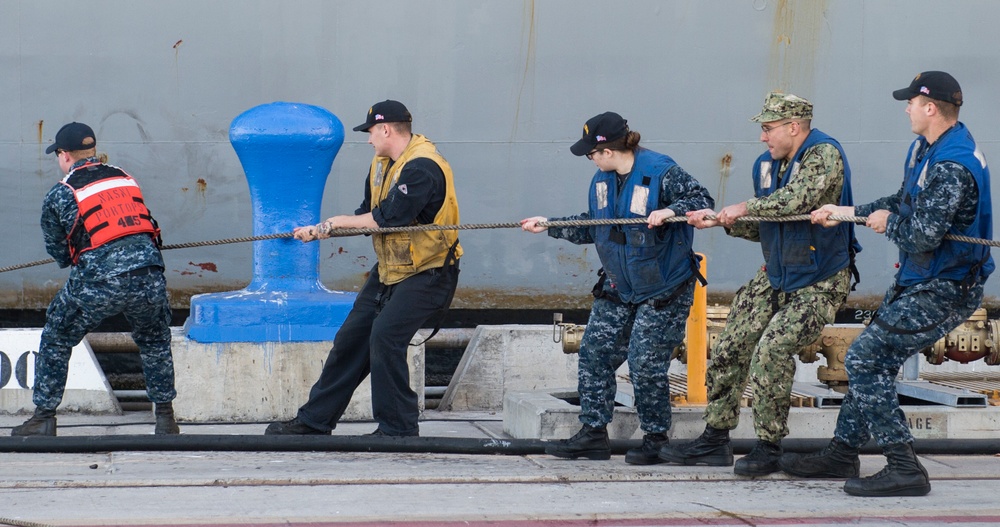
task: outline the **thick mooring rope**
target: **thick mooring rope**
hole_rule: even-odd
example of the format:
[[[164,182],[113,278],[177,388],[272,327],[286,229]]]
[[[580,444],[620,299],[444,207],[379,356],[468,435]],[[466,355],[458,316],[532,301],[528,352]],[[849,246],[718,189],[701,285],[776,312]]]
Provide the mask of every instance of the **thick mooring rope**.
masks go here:
[[[0,517],[0,525],[6,525],[18,527],[54,527],[47,524],[38,523],[22,520],[7,518]]]
[[[443,225],[431,224],[396,227],[326,229],[325,234],[331,237],[340,237],[401,232],[456,230],[475,230],[520,228],[520,222],[505,222],[503,223],[487,223],[452,225]],[[161,249],[166,250],[190,248],[288,238],[293,236],[292,232],[232,238],[208,241],[164,245]],[[583,227],[587,226],[645,224],[649,222],[644,218],[628,218],[624,219],[603,219],[544,221],[536,223],[541,227]],[[742,222],[783,222],[810,221],[810,215],[804,214],[777,217],[761,216],[744,216],[735,220]],[[991,246],[1000,248],[1000,241],[975,238],[959,235],[945,234],[944,239]],[[6,267],[0,267],[0,273],[52,263],[55,261],[50,258]],[[830,215],[831,220],[861,224],[866,223],[868,217]],[[676,223],[687,222],[687,218],[683,216],[675,216],[664,221],[664,223]],[[316,228],[323,232],[324,224],[318,224]],[[707,214],[706,219],[715,220],[715,216]]]

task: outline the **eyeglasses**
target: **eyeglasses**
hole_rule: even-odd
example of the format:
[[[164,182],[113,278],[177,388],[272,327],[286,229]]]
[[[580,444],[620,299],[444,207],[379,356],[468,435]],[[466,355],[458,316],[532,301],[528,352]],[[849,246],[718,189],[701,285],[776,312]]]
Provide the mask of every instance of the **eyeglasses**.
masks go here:
[[[796,121],[790,121],[777,125],[769,127],[765,125],[761,124],[761,130],[764,135],[768,135],[774,130],[782,127],[788,125],[792,124]]]
[[[596,149],[586,154],[586,158],[589,160],[593,160],[593,156],[604,150],[602,149]]]

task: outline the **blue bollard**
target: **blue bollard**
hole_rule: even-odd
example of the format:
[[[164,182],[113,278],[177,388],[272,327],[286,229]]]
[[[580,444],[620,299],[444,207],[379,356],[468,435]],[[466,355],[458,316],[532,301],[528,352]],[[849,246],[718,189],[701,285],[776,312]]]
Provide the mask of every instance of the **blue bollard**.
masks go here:
[[[253,242],[253,280],[244,290],[196,295],[191,298],[189,317],[185,325],[188,338],[200,342],[283,342],[332,340],[352,307],[356,294],[327,290],[319,280],[319,242],[303,243],[290,238]],[[323,108],[302,104],[277,102],[252,108],[234,119],[230,128],[230,140],[243,166],[249,185],[253,212],[255,236],[287,232],[298,226],[318,223],[323,190],[332,164],[344,140],[344,127],[337,117]]]

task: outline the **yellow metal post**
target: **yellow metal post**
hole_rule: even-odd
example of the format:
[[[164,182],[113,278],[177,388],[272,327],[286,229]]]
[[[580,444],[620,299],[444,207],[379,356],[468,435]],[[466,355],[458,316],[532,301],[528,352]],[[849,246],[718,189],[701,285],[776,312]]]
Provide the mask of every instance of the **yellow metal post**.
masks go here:
[[[707,391],[705,382],[706,374],[708,332],[707,327],[707,289],[700,283],[696,283],[693,300],[686,326],[687,346],[687,404],[707,404]],[[698,253],[701,258],[700,269],[702,276],[707,277],[707,259],[703,254]]]

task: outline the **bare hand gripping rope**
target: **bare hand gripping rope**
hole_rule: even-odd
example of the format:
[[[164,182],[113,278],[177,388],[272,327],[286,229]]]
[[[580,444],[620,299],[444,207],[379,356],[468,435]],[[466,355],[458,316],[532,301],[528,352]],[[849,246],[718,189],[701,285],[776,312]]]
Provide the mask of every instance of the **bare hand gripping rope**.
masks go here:
[[[331,229],[323,224],[316,225],[317,230],[331,237],[338,237],[399,232],[434,231],[443,230],[474,230],[520,228],[520,222],[507,222],[454,225],[443,225],[431,224],[411,226],[374,228],[353,228]],[[223,239],[218,240],[165,245],[160,249],[168,250],[287,238],[294,237],[292,232]],[[626,219],[569,220],[537,222],[539,227],[576,227],[606,225],[646,224],[649,220],[642,218],[628,218]],[[810,214],[777,217],[757,216],[744,216],[735,220],[745,222],[783,222],[810,221]],[[996,247],[1000,247],[1000,241],[980,239],[958,235],[947,234],[943,237],[947,239]],[[0,273],[52,263],[52,258],[0,268]],[[866,223],[868,217],[830,215],[830,220],[862,224]],[[664,223],[686,223],[688,218],[681,216],[664,219]],[[713,220],[717,218],[712,215],[706,215],[704,219]]]

